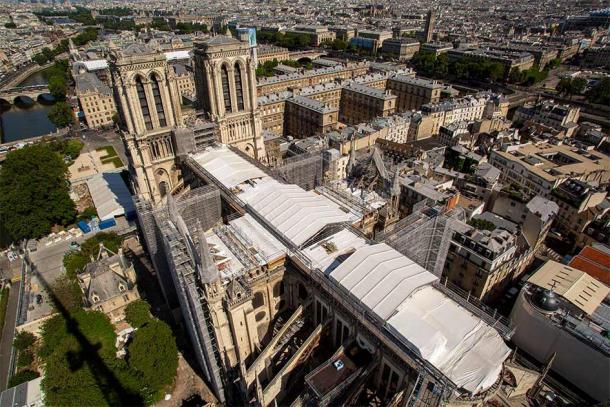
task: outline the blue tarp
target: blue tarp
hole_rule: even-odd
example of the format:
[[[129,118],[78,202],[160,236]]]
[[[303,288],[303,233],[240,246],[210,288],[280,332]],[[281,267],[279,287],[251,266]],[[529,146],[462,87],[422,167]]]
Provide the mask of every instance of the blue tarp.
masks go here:
[[[99,229],[102,230],[116,225],[116,222],[114,218],[105,220],[99,222]]]
[[[82,220],[78,222],[77,225],[82,232],[84,233],[88,233],[92,230],[91,229],[87,223],[83,220]]]

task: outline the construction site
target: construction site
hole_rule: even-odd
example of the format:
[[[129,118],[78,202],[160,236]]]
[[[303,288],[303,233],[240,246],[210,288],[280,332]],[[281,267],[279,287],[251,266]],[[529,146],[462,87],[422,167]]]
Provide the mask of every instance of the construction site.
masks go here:
[[[505,319],[492,315],[454,292],[440,278],[451,234],[451,220],[461,214],[421,203],[408,217],[400,219],[398,197],[400,165],[386,167],[378,150],[363,159],[375,187],[366,190],[377,195],[376,201],[366,200],[367,195],[323,180],[324,162],[321,155],[309,154],[290,159],[271,170],[227,146],[213,146],[185,157],[183,171],[187,191],[154,210],[140,201],[136,208],[163,291],[187,330],[205,378],[219,400],[230,404],[283,405],[361,405],[432,406],[442,404],[480,405],[496,396],[503,386],[504,361],[510,352],[503,341],[513,333]],[[426,345],[430,337],[446,342],[443,353],[432,356]],[[427,313],[428,301],[439,301],[433,316]]]

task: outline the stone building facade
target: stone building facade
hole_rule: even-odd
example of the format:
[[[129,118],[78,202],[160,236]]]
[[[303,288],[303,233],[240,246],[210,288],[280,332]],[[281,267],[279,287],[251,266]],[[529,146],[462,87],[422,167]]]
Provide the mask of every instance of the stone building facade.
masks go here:
[[[396,75],[388,79],[387,84],[387,89],[391,90],[393,94],[397,95],[397,111],[415,110],[419,110],[422,105],[429,103],[438,103],[441,98],[442,85],[436,81],[417,78],[400,75]]]
[[[182,124],[180,97],[174,69],[168,64],[164,55],[143,44],[136,43],[112,52],[110,56],[110,66],[115,95],[119,105],[120,118],[124,127],[123,138],[129,158],[129,166],[136,194],[157,203],[181,183],[180,173],[176,166],[173,138],[173,131]]]
[[[218,36],[196,44],[194,57],[196,90],[200,107],[209,115],[211,120],[218,124],[219,138],[220,143],[234,146],[256,159],[262,160],[265,156],[264,142],[262,136],[262,126],[256,98],[256,79],[255,75],[256,63],[253,50],[248,44],[227,36]]]
[[[338,121],[338,109],[329,106],[316,100],[301,96],[296,96],[287,100],[286,105],[286,120],[285,133],[298,138],[304,138],[319,134],[323,134],[336,128]]]
[[[340,113],[341,120],[351,124],[356,124],[370,121],[377,117],[385,117],[394,113],[396,109],[396,101],[397,97],[390,92],[354,83],[352,83],[343,88]]]
[[[96,128],[109,127],[113,125],[113,118],[117,111],[113,96],[112,89],[98,78],[94,73],[84,72],[74,75],[76,85],[75,92],[77,97],[87,125],[90,128]]]

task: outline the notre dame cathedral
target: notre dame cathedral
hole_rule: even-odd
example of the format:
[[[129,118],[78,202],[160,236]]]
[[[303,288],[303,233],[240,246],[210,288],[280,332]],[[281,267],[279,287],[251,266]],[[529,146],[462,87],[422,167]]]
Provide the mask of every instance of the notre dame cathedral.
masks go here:
[[[165,196],[182,187],[182,179],[177,160],[177,147],[181,142],[180,137],[188,137],[189,132],[184,123],[181,110],[181,97],[174,72],[163,53],[144,44],[136,43],[121,49],[112,51],[110,57],[110,68],[121,119],[124,126],[123,136],[129,158],[129,166],[135,194],[141,199],[147,200],[154,204],[159,203]],[[195,45],[194,54],[195,85],[199,106],[204,119],[214,124],[216,140],[224,144],[233,145],[257,160],[263,160],[266,155],[262,136],[262,126],[257,106],[255,70],[256,66],[255,49],[245,42],[227,36],[216,36]]]

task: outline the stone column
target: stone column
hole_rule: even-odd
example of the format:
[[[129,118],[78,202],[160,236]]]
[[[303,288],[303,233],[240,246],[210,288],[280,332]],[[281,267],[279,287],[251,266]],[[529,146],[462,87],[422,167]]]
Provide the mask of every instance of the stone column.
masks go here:
[[[122,113],[128,129],[129,133],[135,133],[135,128],[134,119],[132,113],[132,109],[129,108],[129,105],[126,97],[127,87],[123,86],[118,89],[120,104]],[[130,84],[126,86],[131,86]]]
[[[215,90],[215,82],[213,78],[211,66],[209,62],[204,62],[204,72],[201,74],[205,75],[206,80],[205,81],[206,86],[202,88],[201,95],[198,95],[198,97],[205,98],[204,94],[207,95],[208,104],[209,104],[208,108],[211,115],[218,115],[218,111],[216,102],[214,88]]]
[[[214,81],[214,87],[215,91],[213,96],[215,97],[216,103],[217,108],[216,108],[218,116],[221,117],[225,115],[224,101],[220,71],[220,67],[218,64],[214,64],[212,73]]]
[[[129,85],[128,92],[127,96],[128,108],[133,113],[132,118],[133,116],[134,129],[136,134],[143,134],[146,132],[146,128],[144,122],[142,113],[142,109],[140,105],[139,99],[135,85]]]

